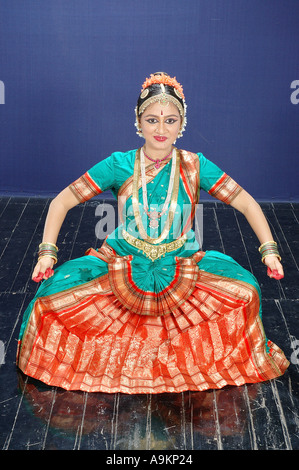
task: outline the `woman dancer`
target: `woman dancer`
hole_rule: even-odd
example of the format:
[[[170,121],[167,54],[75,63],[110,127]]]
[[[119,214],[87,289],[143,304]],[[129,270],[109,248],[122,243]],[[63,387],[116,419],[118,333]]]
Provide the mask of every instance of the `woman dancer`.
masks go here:
[[[259,285],[253,275],[228,256],[216,251],[200,251],[192,226],[200,188],[243,213],[259,240],[261,257],[270,277],[283,278],[283,271],[277,246],[264,215],[256,201],[229,176],[201,154],[178,149],[173,145],[186,128],[186,105],[182,86],[167,74],[160,72],[150,76],[144,83],[135,108],[137,133],[146,140],[141,149],[114,153],[93,167],[62,191],[50,204],[36,266],[32,277],[37,282],[44,279],[36,295],[25,312],[20,334],[17,364],[24,373],[48,384],[70,390],[135,393],[181,392],[185,390],[200,390],[265,381],[282,375],[289,364],[282,351],[265,336],[261,315],[261,297]],[[83,257],[69,261],[53,270],[57,257],[57,237],[68,210],[108,189],[118,198],[121,225],[105,239],[100,250],[90,249]]]

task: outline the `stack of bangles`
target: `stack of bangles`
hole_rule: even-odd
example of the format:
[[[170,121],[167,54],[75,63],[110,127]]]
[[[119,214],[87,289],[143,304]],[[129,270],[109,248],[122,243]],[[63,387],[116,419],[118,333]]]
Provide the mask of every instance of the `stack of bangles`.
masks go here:
[[[266,256],[271,255],[275,255],[281,262],[281,257],[279,254],[277,247],[277,243],[274,241],[270,241],[263,244],[259,247],[259,251],[261,254],[263,264]]]
[[[56,245],[48,242],[44,242],[46,243],[41,243],[39,246],[38,257],[38,261],[43,257],[47,256],[53,259],[54,260],[54,264],[56,264],[58,259],[57,256],[58,249]]]

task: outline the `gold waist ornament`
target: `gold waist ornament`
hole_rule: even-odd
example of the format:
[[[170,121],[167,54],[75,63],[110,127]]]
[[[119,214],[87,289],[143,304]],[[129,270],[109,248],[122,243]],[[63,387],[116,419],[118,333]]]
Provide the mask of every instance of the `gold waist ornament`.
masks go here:
[[[127,243],[142,251],[145,255],[153,261],[165,255],[166,253],[177,250],[183,246],[187,239],[186,234],[179,238],[171,242],[158,245],[153,245],[137,238],[131,235],[123,229],[122,233],[123,237]]]

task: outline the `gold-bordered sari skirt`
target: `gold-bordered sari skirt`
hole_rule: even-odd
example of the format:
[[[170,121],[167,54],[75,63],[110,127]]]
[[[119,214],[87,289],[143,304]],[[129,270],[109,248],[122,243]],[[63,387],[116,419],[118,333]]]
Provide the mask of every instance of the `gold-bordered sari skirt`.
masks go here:
[[[98,252],[91,251],[87,256],[77,260],[76,269],[85,269],[89,260],[101,263],[106,259],[108,272],[80,284],[49,295],[44,295],[33,300],[19,344],[18,365],[24,373],[49,385],[71,390],[112,393],[120,392],[129,394],[198,391],[221,388],[227,385],[241,386],[246,383],[255,383],[275,378],[283,374],[289,364],[281,349],[266,338],[262,322],[259,291],[254,282],[247,282],[244,268],[238,267],[239,278],[235,279],[225,275],[225,266],[229,275],[238,265],[229,257],[216,252],[197,252],[186,261],[173,257],[176,268],[176,281],[160,295],[148,292],[141,293],[130,277],[129,268],[132,256],[121,260],[116,254],[104,247]],[[218,264],[222,275],[215,273]],[[214,272],[207,271],[212,264]],[[184,277],[184,268],[189,273]],[[70,265],[73,274],[75,268]],[[153,314],[156,304],[157,312]]]

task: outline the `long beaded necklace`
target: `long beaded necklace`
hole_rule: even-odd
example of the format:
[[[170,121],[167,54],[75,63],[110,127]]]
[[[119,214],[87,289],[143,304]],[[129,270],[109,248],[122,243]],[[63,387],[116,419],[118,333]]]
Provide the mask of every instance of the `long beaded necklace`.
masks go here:
[[[174,149],[176,156],[172,158],[175,159],[175,168],[173,182],[173,187],[170,204],[168,212],[168,216],[161,234],[159,237],[155,238],[149,236],[144,228],[141,217],[140,213],[139,204],[139,176],[141,172],[140,166],[141,160],[140,156],[141,154],[141,149],[138,149],[136,153],[134,169],[133,182],[133,189],[132,200],[134,215],[137,227],[140,235],[142,239],[154,245],[159,243],[163,241],[167,236],[172,225],[176,208],[179,188],[180,164],[180,154],[178,150]],[[146,187],[145,174],[143,178]],[[169,194],[172,192],[168,190]]]
[[[140,158],[141,166],[141,175],[143,196],[143,200],[144,210],[149,218],[150,220],[149,227],[154,229],[159,226],[159,219],[166,213],[170,200],[173,188],[174,177],[176,165],[175,150],[173,149],[171,153],[166,157],[159,161],[160,162],[164,160],[172,154],[172,164],[167,196],[161,212],[155,211],[149,211],[147,192],[146,180],[145,171],[145,163],[144,156],[147,156],[142,148],[141,150]],[[155,164],[155,168],[160,168],[160,163],[158,167]]]
[[[158,169],[159,169],[161,165],[161,161],[162,162],[165,160],[171,155],[172,151],[165,157],[164,158],[155,160],[150,157],[145,153],[144,148],[142,150],[145,156],[150,160],[155,163],[155,168]]]

